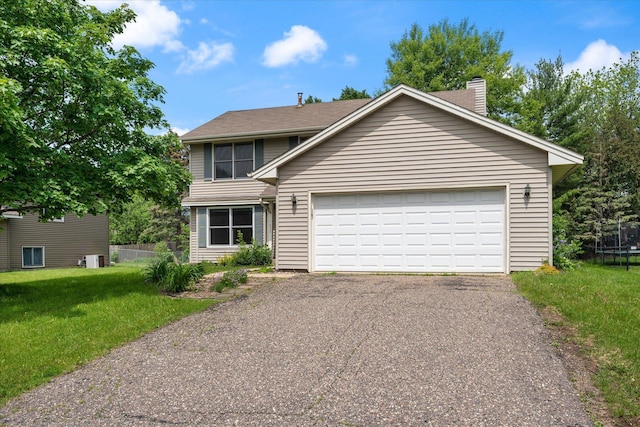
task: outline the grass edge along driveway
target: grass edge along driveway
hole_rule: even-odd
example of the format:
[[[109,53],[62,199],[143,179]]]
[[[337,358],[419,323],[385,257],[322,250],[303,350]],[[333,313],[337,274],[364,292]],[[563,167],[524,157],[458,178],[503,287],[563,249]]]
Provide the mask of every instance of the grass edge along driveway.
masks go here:
[[[520,292],[536,306],[552,310],[560,314],[567,327],[577,331],[572,338],[586,357],[590,358],[597,365],[597,372],[592,379],[605,401],[614,422],[619,425],[640,426],[640,267],[633,267],[628,272],[622,267],[583,264],[580,269],[555,275],[537,275],[531,272],[513,273],[512,277]]]
[[[60,269],[21,271],[0,273],[0,405],[28,390],[38,386],[63,373],[68,372],[154,329],[215,304],[216,300],[177,299],[164,296],[155,288],[144,283],[140,267],[118,267],[98,269]]]

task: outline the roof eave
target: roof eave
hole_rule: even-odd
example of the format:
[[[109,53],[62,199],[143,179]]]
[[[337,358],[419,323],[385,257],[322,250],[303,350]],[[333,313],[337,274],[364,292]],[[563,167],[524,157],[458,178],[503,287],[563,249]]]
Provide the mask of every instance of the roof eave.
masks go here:
[[[182,137],[180,138],[183,143],[203,143],[213,141],[218,141],[233,140],[245,138],[268,137],[281,137],[297,135],[304,133],[314,133],[322,130],[326,128],[326,126],[316,126],[310,127],[276,130],[237,133],[210,135],[206,136]]]

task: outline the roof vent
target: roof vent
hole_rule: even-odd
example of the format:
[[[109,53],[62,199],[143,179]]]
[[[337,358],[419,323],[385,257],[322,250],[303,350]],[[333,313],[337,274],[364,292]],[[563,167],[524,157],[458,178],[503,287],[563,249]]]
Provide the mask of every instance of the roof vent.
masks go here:
[[[304,92],[298,92],[298,100],[297,107],[302,107],[303,105],[302,101],[303,93]]]

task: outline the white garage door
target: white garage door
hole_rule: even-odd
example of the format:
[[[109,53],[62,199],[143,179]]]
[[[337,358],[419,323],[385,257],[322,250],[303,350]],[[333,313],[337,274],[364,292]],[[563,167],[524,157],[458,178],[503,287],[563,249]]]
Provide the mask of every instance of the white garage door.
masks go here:
[[[315,271],[410,272],[505,272],[505,222],[504,189],[465,191],[393,193],[314,196],[313,218],[314,246],[313,261]]]

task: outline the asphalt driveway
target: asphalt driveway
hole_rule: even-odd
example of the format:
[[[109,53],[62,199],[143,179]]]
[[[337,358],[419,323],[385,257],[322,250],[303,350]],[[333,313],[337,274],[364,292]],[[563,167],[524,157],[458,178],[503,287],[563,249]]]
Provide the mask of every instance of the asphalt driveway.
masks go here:
[[[255,289],[251,294],[187,318],[145,336],[76,371],[20,397],[0,409],[0,425],[158,425],[251,425],[306,426],[310,425],[371,426],[406,425],[439,426],[592,426],[553,349],[539,317],[526,300],[517,294],[509,277],[341,275],[303,275]]]

